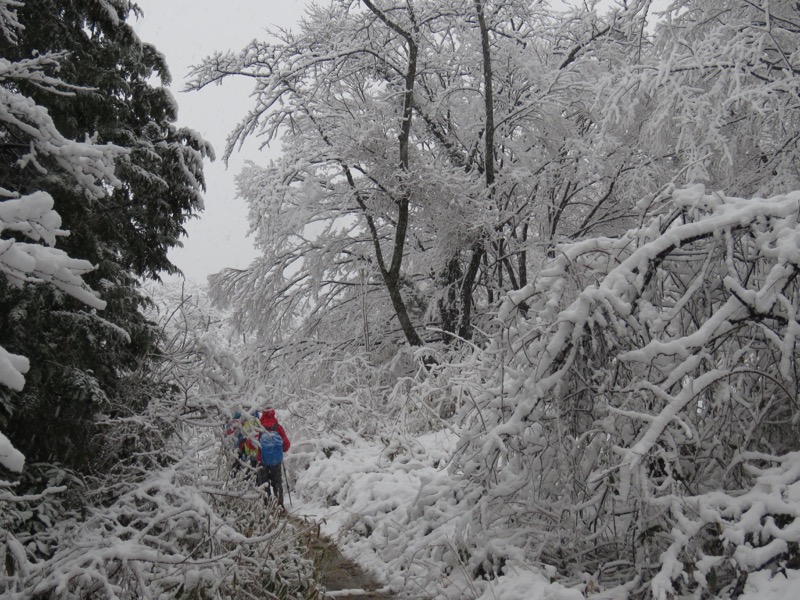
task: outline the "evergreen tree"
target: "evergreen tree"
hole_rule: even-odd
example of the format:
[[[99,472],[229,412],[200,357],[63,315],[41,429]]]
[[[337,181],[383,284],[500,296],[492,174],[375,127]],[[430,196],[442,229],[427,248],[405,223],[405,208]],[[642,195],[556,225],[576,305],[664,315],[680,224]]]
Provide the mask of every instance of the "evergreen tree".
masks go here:
[[[51,94],[32,84],[19,84],[22,90],[48,110],[58,130],[71,139],[91,139],[98,144],[111,143],[127,150],[116,162],[117,187],[109,187],[104,198],[87,198],[84,190],[45,163],[43,170],[26,172],[21,185],[46,190],[57,198],[65,229],[72,233],[61,245],[70,255],[90,261],[97,268],[86,276],[87,283],[99,291],[108,304],[102,314],[87,313],[78,303],[54,290],[41,288],[13,288],[0,281],[0,342],[10,351],[28,357],[32,363],[24,390],[14,394],[7,420],[12,442],[32,460],[58,459],[73,467],[87,467],[105,444],[93,425],[93,417],[100,412],[116,415],[134,412],[145,402],[150,391],[131,385],[129,379],[156,346],[157,334],[139,310],[147,300],[139,288],[139,278],[158,278],[160,272],[177,272],[166,256],[169,249],[178,245],[186,219],[202,208],[202,159],[213,154],[208,144],[191,131],[175,127],[176,105],[168,90],[152,83],[154,76],[166,85],[170,78],[163,55],[137,37],[127,19],[140,13],[136,5],[126,0],[30,0],[17,9],[22,28],[17,44],[2,48],[4,56],[18,61],[44,52],[61,56],[51,70],[73,88],[69,94]]]

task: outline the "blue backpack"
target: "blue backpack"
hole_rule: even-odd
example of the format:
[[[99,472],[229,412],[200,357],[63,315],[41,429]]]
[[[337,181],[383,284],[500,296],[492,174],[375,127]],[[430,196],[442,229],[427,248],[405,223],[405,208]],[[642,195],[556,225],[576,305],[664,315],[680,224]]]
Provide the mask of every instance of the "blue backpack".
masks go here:
[[[260,434],[261,456],[261,461],[264,466],[275,466],[280,464],[283,459],[283,440],[280,434],[276,431],[265,431]]]

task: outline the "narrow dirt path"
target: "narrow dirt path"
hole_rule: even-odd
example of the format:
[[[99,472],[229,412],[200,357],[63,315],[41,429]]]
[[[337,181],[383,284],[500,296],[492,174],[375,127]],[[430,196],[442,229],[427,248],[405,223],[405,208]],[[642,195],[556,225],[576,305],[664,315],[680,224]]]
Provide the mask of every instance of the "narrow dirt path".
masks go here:
[[[339,549],[333,541],[319,532],[319,526],[314,527],[309,520],[297,517],[288,516],[306,530],[307,542],[311,557],[315,565],[321,574],[321,583],[326,588],[325,598],[340,600],[394,600],[394,596],[381,589],[381,585],[376,582],[355,563],[342,555]]]
[[[322,583],[327,590],[326,597],[339,600],[391,600],[391,596],[387,593],[381,591],[380,586],[355,563],[345,558],[331,540],[323,536],[318,536],[309,543],[315,562],[322,574]]]

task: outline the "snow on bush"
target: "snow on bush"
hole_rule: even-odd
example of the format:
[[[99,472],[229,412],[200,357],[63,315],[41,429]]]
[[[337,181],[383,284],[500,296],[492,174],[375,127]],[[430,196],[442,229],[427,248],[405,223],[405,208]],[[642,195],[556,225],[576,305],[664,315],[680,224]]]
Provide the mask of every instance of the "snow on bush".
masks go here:
[[[210,318],[211,313],[200,294],[174,294],[172,289],[163,294],[176,302],[166,311],[160,297],[155,299],[153,316],[159,316],[166,344],[155,365],[143,365],[144,388],[164,391],[162,396],[148,397],[146,406],[99,417],[99,424],[107,429],[106,439],[119,441],[117,447],[110,447],[108,461],[94,478],[78,478],[54,466],[28,465],[20,477],[19,486],[26,490],[46,482],[42,493],[18,494],[11,484],[0,484],[0,559],[5,569],[0,575],[0,596],[11,599],[43,596],[65,598],[106,597],[110,598],[211,597],[241,598],[264,597],[296,600],[317,598],[316,574],[302,541],[305,531],[279,516],[266,505],[264,493],[256,489],[249,471],[232,471],[232,457],[223,448],[224,425],[229,406],[240,397],[238,390],[240,371],[220,320]]]
[[[0,580],[0,594],[10,599],[44,595],[62,598],[106,597],[111,598],[205,597],[250,597],[254,590],[287,598],[315,598],[313,564],[298,550],[297,529],[268,508],[252,482],[222,478],[207,461],[208,448],[172,448],[173,452],[186,457],[135,482],[121,482],[94,490],[84,490],[93,506],[84,520],[72,511],[49,516],[41,510],[41,498],[13,498],[16,512],[26,507],[39,513],[47,529],[37,536],[8,536],[0,548],[6,569]],[[113,500],[104,505],[94,503],[109,494]],[[45,537],[50,537],[49,547],[42,545]],[[0,494],[0,506],[6,500]]]
[[[322,531],[334,538],[347,556],[357,562],[383,583],[399,589],[413,589],[415,583],[393,563],[405,552],[407,545],[397,544],[401,533],[413,529],[423,541],[433,526],[444,527],[445,515],[439,515],[428,522],[421,520],[409,521],[408,507],[415,499],[423,482],[447,480],[446,465],[455,437],[447,434],[428,434],[417,438],[399,436],[372,440],[355,436],[312,460],[309,467],[298,474],[295,488],[301,503],[296,512],[310,515],[323,522]],[[293,473],[298,456],[292,452],[287,457],[287,465]]]
[[[452,467],[464,499],[458,504],[470,517],[465,525],[472,554],[484,555],[477,572],[499,575],[523,548],[526,562],[556,566],[560,577],[591,590],[634,597],[740,593],[750,572],[796,564],[798,557],[794,511],[784,500],[800,474],[794,467],[797,442],[797,350],[800,255],[800,193],[751,200],[728,197],[696,186],[673,191],[667,209],[641,227],[617,238],[596,238],[564,245],[531,285],[513,295],[500,315],[506,327],[483,355],[486,390],[473,406],[465,406],[461,444]],[[781,464],[780,485],[766,485],[764,477],[773,463]],[[422,490],[418,505],[439,492]],[[514,310],[522,301],[530,305],[526,316]]]
[[[771,198],[740,199],[694,187],[673,190],[660,206],[666,208],[643,226],[617,238],[596,238],[564,245],[531,285],[513,294],[500,314],[504,329],[470,366],[468,392],[457,405],[462,426],[457,435],[434,443],[435,436],[404,436],[400,428],[377,444],[352,435],[314,459],[298,479],[298,490],[318,508],[348,553],[400,591],[428,598],[515,598],[541,588],[541,598],[680,598],[756,596],[788,597],[800,563],[798,415],[797,347],[800,258],[800,191]],[[420,399],[430,386],[422,377],[405,391]],[[524,313],[515,309],[523,301],[529,306]]]
[[[475,561],[468,553],[476,551],[471,547],[469,524],[462,513],[463,493],[446,467],[459,439],[454,432],[439,432],[413,436],[398,435],[381,439],[356,438],[312,462],[309,468],[299,473],[295,486],[298,504],[294,512],[318,520],[322,532],[334,538],[345,554],[402,597],[429,598],[529,600],[536,597],[554,600],[573,600],[583,597],[581,593],[551,580],[547,572],[525,563],[522,549],[516,549],[517,559],[506,564],[505,573],[497,577],[476,576],[472,571]],[[294,471],[291,452],[287,457],[289,468]]]

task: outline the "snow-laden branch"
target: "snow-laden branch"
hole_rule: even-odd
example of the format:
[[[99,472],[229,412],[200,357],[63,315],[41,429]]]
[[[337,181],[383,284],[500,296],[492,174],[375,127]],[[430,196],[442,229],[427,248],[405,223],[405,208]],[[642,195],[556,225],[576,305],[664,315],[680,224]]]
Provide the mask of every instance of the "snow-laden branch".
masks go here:
[[[16,9],[20,8],[24,4],[20,1],[16,0],[0,0],[0,34],[9,42],[16,43],[17,39],[17,33],[21,27],[17,17]]]
[[[52,247],[57,238],[67,233],[60,229],[61,219],[53,208],[53,198],[45,192],[37,192],[18,198],[0,200],[0,272],[9,284],[19,287],[31,283],[47,283],[95,309],[103,309],[107,304],[83,282],[81,275],[94,269],[88,261],[70,258],[65,252]],[[11,353],[0,347],[0,384],[18,391],[24,387],[24,375],[29,367],[28,359]],[[4,436],[0,440],[0,464],[14,471],[22,471],[22,460]],[[7,231],[45,244],[20,242],[15,238],[2,236]]]
[[[672,544],[675,549],[650,588],[662,597],[682,576],[686,552],[699,552],[701,539],[725,539],[710,520],[697,520],[681,507],[684,496],[698,499],[692,506],[715,502],[720,490],[732,498],[752,490],[753,475],[736,456],[746,451],[766,460],[779,460],[798,450],[796,424],[800,414],[800,382],[797,377],[800,303],[800,192],[747,200],[709,192],[699,185],[673,191],[660,205],[662,212],[642,226],[618,237],[595,238],[563,245],[531,285],[511,295],[500,313],[507,330],[484,353],[487,390],[465,416],[468,424],[453,469],[465,474],[465,481],[484,486],[487,498],[473,504],[476,516],[493,504],[554,507],[571,517],[563,522],[538,509],[523,518],[517,510],[501,511],[517,531],[522,521],[537,535],[573,536],[571,545],[589,573],[620,553],[604,551],[603,540],[636,556],[626,580],[637,577],[646,582],[658,574],[638,566],[653,561]],[[779,541],[738,551],[735,570],[725,572],[726,585],[735,586],[737,576],[790,559],[792,546]],[[692,568],[708,577],[691,583],[699,589],[716,592],[712,565],[720,574],[724,551],[707,551]],[[782,512],[775,487],[761,516]],[[564,551],[543,542],[542,550],[554,561]],[[775,535],[762,517],[757,527],[766,540]],[[685,526],[674,529],[678,512],[685,511]],[[794,516],[775,516],[776,523]],[[516,311],[523,302],[528,311]]]
[[[63,137],[58,131],[44,108],[35,104],[32,100],[0,86],[0,123],[9,128],[25,140],[29,140],[29,148],[22,152],[18,163],[20,167],[32,166],[42,172],[47,171],[40,161],[40,157],[47,156],[54,160],[59,167],[76,180],[81,187],[85,188],[87,196],[97,198],[105,196],[106,192],[104,185],[120,185],[114,173],[114,157],[126,152],[122,149],[111,145],[98,146],[88,143],[74,142]]]
[[[651,60],[630,66],[628,71],[609,73],[603,97],[603,120],[608,123],[622,116],[627,122],[637,119],[636,114],[646,104],[647,116],[641,120],[643,134],[649,146],[657,151],[668,149],[683,166],[687,182],[704,181],[715,187],[740,190],[741,195],[772,194],[797,187],[798,179],[791,165],[797,161],[797,116],[800,85],[797,26],[789,3],[737,2],[726,1],[705,10],[684,10],[685,2],[673,2],[667,9],[668,19],[660,24],[661,34]]]
[[[621,328],[646,326],[662,330],[670,324],[662,319],[665,313],[642,313],[640,303],[646,286],[652,283],[653,273],[670,254],[680,251],[683,246],[718,237],[721,233],[756,228],[757,241],[764,243],[760,250],[768,257],[779,259],[781,267],[776,266],[750,303],[744,303],[742,298],[731,296],[696,332],[667,342],[656,338],[648,346],[619,355],[620,360],[650,362],[660,355],[671,354],[690,355],[737,319],[750,316],[757,307],[774,307],[784,284],[793,277],[794,267],[800,267],[800,248],[793,243],[797,234],[794,226],[800,207],[800,192],[764,199],[743,199],[726,197],[721,194],[706,194],[703,185],[693,186],[673,192],[674,209],[683,214],[682,222],[674,223],[661,233],[663,223],[673,220],[671,216],[654,220],[648,227],[630,232],[621,238],[595,238],[560,248],[560,256],[542,272],[538,280],[523,290],[512,293],[501,314],[501,319],[522,302],[532,302],[544,291],[546,300],[540,318],[553,319],[555,327],[537,363],[535,377],[541,398],[550,393],[575,355],[569,353],[579,344],[580,338],[605,319],[597,312],[607,310],[617,317],[612,321]],[[606,266],[612,267],[599,284],[587,286],[570,305],[556,313],[568,271],[601,269]],[[771,223],[771,231],[759,234],[757,229],[760,222]],[[645,321],[633,322],[633,317],[647,316]],[[733,283],[727,282],[725,287],[734,288]]]
[[[58,237],[67,234],[59,228],[62,220],[55,210],[53,198],[46,192],[37,192],[19,198],[0,201],[0,236],[5,231],[13,231],[35,241],[41,241],[48,245],[19,242],[12,238],[0,239],[0,271],[12,285],[21,286],[26,283],[49,283],[95,309],[103,309],[106,305],[94,292],[90,291],[82,280],[81,275],[94,269],[88,261],[70,258],[65,252],[52,247]]]
[[[107,194],[108,187],[121,185],[114,172],[114,160],[126,151],[113,145],[100,146],[89,141],[79,142],[65,138],[57,129],[47,110],[19,91],[18,84],[34,85],[44,92],[57,94],[74,93],[79,90],[48,74],[63,59],[63,54],[45,54],[15,61],[0,58],[0,141],[17,160],[13,166],[24,178],[26,170],[34,169],[40,173],[55,170],[83,190],[88,199],[101,199]],[[0,186],[0,275],[12,286],[20,287],[29,284],[47,283],[95,309],[103,309],[106,303],[82,281],[82,275],[94,269],[89,262],[69,257],[66,253],[54,247],[58,237],[68,234],[60,229],[61,219],[55,210],[53,196],[43,191],[24,192]],[[20,391],[24,385],[24,376],[29,366],[27,360],[0,347],[0,384]],[[16,33],[21,28],[15,12],[23,3],[0,0],[0,31],[10,44],[16,43]],[[0,452],[0,464],[14,471],[21,471],[22,461],[4,435]]]

